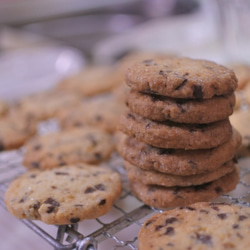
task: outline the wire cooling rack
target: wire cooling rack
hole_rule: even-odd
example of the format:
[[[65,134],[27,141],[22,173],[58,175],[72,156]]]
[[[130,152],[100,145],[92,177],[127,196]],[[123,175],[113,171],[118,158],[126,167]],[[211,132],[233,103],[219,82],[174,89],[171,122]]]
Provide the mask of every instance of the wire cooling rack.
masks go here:
[[[128,181],[125,170],[123,166],[122,160],[118,155],[114,155],[107,164],[113,169],[121,174],[123,186],[122,196],[117,200],[109,213],[101,217],[94,220],[87,220],[74,225],[52,226],[48,226],[41,222],[35,221],[21,220],[24,224],[35,232],[43,239],[49,243],[55,250],[66,250],[70,249],[83,250],[105,250],[109,249],[111,250],[120,249],[124,250],[137,249],[137,235],[144,220],[155,213],[163,211],[147,206],[140,202],[131,194]],[[21,164],[22,160],[23,150],[22,148],[18,150],[0,153],[0,205],[5,207],[4,200],[4,194],[8,186],[14,178],[26,170]],[[232,203],[244,206],[250,206],[250,158],[245,158],[239,160],[240,174],[240,181],[237,187],[234,191],[219,198],[215,201],[221,202]],[[44,133],[44,125],[40,129],[40,133]],[[57,128],[52,127],[52,130]]]

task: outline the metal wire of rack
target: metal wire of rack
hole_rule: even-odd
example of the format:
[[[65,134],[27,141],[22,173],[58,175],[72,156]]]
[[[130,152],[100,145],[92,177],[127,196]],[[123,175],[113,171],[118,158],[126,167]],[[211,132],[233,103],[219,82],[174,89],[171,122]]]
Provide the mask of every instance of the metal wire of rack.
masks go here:
[[[121,174],[123,185],[123,189],[121,197],[115,203],[112,209],[108,214],[94,220],[83,221],[77,224],[58,226],[51,226],[54,230],[46,228],[43,223],[34,221],[22,220],[23,223],[51,245],[56,250],[67,250],[74,249],[79,250],[114,249],[133,249],[137,249],[137,234],[145,219],[153,213],[161,212],[163,211],[146,206],[135,198],[130,191],[127,176],[120,157],[116,155],[107,163],[110,167]],[[5,207],[4,200],[4,194],[8,186],[14,178],[26,170],[21,164],[22,160],[23,149],[0,153],[0,206]],[[240,181],[236,188],[233,192],[223,195],[215,201],[221,202],[232,203],[244,206],[250,206],[250,158],[244,158],[239,160],[240,174]]]

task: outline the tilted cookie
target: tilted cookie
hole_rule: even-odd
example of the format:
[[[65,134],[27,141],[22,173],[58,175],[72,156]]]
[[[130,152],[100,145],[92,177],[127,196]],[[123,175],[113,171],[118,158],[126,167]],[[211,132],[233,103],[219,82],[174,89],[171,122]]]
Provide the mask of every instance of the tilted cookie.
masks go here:
[[[134,138],[129,137],[121,133],[117,135],[118,141],[118,151],[125,160],[136,166],[146,170],[153,170],[174,175],[190,175],[206,173],[212,171],[213,171],[234,157],[236,151],[240,148],[241,142],[241,135],[233,128],[233,134],[229,141],[217,147],[210,149],[198,150],[165,149],[161,148],[157,148],[138,141]]]
[[[36,122],[33,118],[26,115],[19,113],[13,112],[9,114],[0,119],[0,151],[5,150],[7,150],[16,149],[20,147],[31,137],[36,133],[36,127],[37,123]]]
[[[237,87],[237,79],[233,71],[227,68],[212,62],[204,60],[198,60],[187,58],[170,58],[168,57],[164,59],[153,59],[145,60],[139,63],[134,64],[127,69],[125,79],[127,84],[134,90],[176,98],[203,99],[211,98],[214,96],[218,96],[231,94]]]
[[[81,127],[90,126],[99,128],[109,133],[114,133],[116,130],[120,115],[122,114],[125,109],[125,107],[122,103],[117,101],[114,97],[110,97],[96,98],[98,97],[90,99],[84,100],[81,104],[76,107],[63,110],[57,115],[60,124],[63,129],[66,129],[74,127]]]
[[[242,207],[231,204],[215,203],[199,202],[186,207],[182,207],[156,214],[145,221],[138,235],[138,249],[141,250],[161,250],[173,249],[177,250],[190,249],[194,250],[221,249],[248,249],[250,245],[250,240],[249,236],[250,232],[250,207]]]
[[[174,99],[162,96],[157,95],[147,94],[135,91],[131,91],[127,96],[127,104],[131,111],[146,118],[157,121],[163,121],[168,120],[179,123],[205,124],[214,122],[225,119],[233,113],[233,109],[235,104],[235,98],[234,94],[227,96],[216,96],[212,98],[208,99],[201,100],[179,99]]]
[[[54,117],[57,113],[59,110],[74,106],[81,102],[81,97],[77,94],[64,91],[61,91],[53,89],[51,90],[50,90],[31,95],[23,98],[19,101],[19,108],[21,113],[27,114],[37,119],[38,120],[43,120]]]
[[[61,131],[48,134],[38,137],[33,138],[24,145],[26,150],[24,154],[23,164],[28,168],[47,169],[70,164],[82,162],[87,163],[93,164],[101,162],[108,158],[111,154],[114,148],[114,144],[112,136],[108,134],[97,129],[93,128],[85,127],[87,128],[80,128],[74,129],[67,131]]]
[[[238,170],[235,169],[234,171],[214,181],[204,184],[196,186],[184,187],[167,187],[152,185],[146,185],[140,182],[136,181],[130,181],[130,184],[132,192],[137,198],[146,204],[153,207],[160,208],[170,208],[187,205],[197,202],[206,201],[210,201],[224,194],[233,190],[236,186],[239,180],[239,175]]]
[[[7,105],[4,101],[0,100],[0,118],[4,116],[7,112],[8,108],[7,109]]]
[[[72,91],[81,95],[82,96],[92,96],[97,94],[104,93],[109,91],[121,83],[124,77],[120,75],[120,71],[117,71],[116,67],[108,66],[90,66],[85,68],[81,71],[63,80],[58,84],[57,88],[69,91]]]
[[[46,171],[32,170],[27,172],[13,181],[9,187],[5,194],[5,203],[9,212],[20,219],[36,220],[40,220],[48,224],[55,224],[59,225],[76,223],[85,219],[94,219],[107,213],[112,207],[114,200],[118,198],[121,192],[122,188],[121,182],[119,174],[108,169],[84,164],[79,164],[61,167],[60,169],[44,170]]]
[[[177,186],[182,187],[190,186],[199,185],[213,181],[222,177],[231,172],[235,169],[234,161],[231,160],[213,171],[204,174],[188,175],[184,176],[178,175],[172,175],[159,172],[151,170],[144,170],[138,167],[133,165],[126,161],[124,162],[126,170],[128,177],[131,181],[136,181],[141,182],[146,185],[156,185],[168,187],[172,187]]]
[[[209,124],[184,124],[169,122],[155,122],[130,112],[126,114],[121,116],[120,120],[119,129],[129,136],[134,137],[138,140],[157,147],[166,148],[193,149],[201,149],[212,148],[220,145],[230,140],[232,133],[232,128],[228,119],[213,123]]]

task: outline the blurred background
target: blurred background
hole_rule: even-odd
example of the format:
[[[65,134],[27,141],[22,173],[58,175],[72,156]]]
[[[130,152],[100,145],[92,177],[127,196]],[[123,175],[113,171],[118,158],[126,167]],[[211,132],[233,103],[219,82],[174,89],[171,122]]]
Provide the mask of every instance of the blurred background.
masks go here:
[[[38,85],[45,89],[62,77],[78,70],[88,63],[113,63],[128,53],[136,51],[157,51],[197,58],[209,59],[221,63],[249,62],[250,58],[249,42],[250,38],[250,0],[214,0],[210,1],[202,0],[122,0],[118,1],[112,0],[102,0],[86,1],[74,0],[70,1],[62,0],[37,0],[33,1],[27,0],[0,0],[0,97],[4,99],[12,99],[25,92],[21,90],[17,93],[9,93],[5,85],[16,86],[16,80],[20,86],[24,81],[28,92],[33,92],[33,88]]]

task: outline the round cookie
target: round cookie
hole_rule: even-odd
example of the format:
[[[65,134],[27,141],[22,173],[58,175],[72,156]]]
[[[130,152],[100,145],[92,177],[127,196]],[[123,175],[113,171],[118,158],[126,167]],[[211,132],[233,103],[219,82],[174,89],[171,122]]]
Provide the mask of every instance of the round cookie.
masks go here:
[[[183,206],[191,204],[197,202],[206,201],[210,201],[216,198],[225,193],[232,191],[236,186],[239,180],[239,176],[238,169],[214,181],[204,184],[196,186],[184,187],[167,187],[152,185],[146,185],[140,182],[134,181],[130,181],[130,184],[132,192],[137,198],[146,204],[153,207],[160,208],[171,208],[179,206]]]
[[[146,170],[153,170],[164,173],[175,175],[192,175],[205,173],[213,171],[234,157],[235,153],[239,148],[241,144],[241,135],[233,128],[233,135],[229,141],[215,148],[210,149],[198,150],[165,149],[161,148],[157,148],[138,141],[121,133],[118,136],[118,151],[125,160],[136,166]]]
[[[248,109],[242,109],[234,112],[232,116],[230,117],[230,121],[233,126],[234,127],[239,131],[242,136],[242,144],[238,151],[237,152],[240,157],[245,157],[250,155],[250,132],[249,128],[250,120],[250,110]]]
[[[109,133],[114,133],[116,130],[120,115],[122,114],[125,109],[125,105],[111,97],[105,97],[101,98],[96,98],[85,100],[79,105],[76,107],[63,110],[57,115],[60,124],[63,129],[66,129],[74,127],[83,127],[87,126],[96,127]]]
[[[38,137],[33,138],[25,144],[25,151],[23,159],[23,163],[26,167],[30,169],[34,168],[41,169],[48,169],[60,166],[81,162],[93,164],[101,162],[108,158],[113,151],[114,147],[113,137],[108,134],[97,129],[93,128],[86,127],[86,128],[77,129],[73,129],[68,131],[61,131],[48,134]]]
[[[82,96],[92,96],[98,94],[107,92],[111,90],[122,82],[124,77],[119,72],[116,67],[108,66],[89,66],[78,73],[67,78],[62,80],[58,85],[57,88],[69,91],[72,91],[81,95]]]
[[[121,180],[119,174],[111,171],[110,169],[101,168],[84,164],[78,164],[76,165],[64,166],[59,169],[45,170],[46,171],[32,170],[27,172],[12,182],[5,194],[5,201],[8,211],[15,216],[21,219],[36,220],[40,220],[48,224],[55,224],[60,225],[76,223],[85,219],[93,219],[103,215],[108,212],[111,208],[115,199],[119,197],[122,189]]]
[[[5,150],[7,150],[16,149],[20,147],[31,137],[36,133],[36,126],[37,124],[33,118],[25,115],[21,113],[13,112],[12,112],[1,118],[0,123],[0,151]]]
[[[80,103],[81,99],[79,95],[74,93],[69,93],[69,92],[52,89],[47,91],[42,92],[25,97],[24,98],[20,100],[19,106],[20,112],[22,112],[37,119],[38,120],[43,120],[54,117],[60,110],[70,107],[72,107]]]
[[[234,64],[236,65],[232,65],[231,67],[235,73],[238,80],[238,88],[236,89],[240,90],[244,89],[247,84],[250,83],[250,67],[249,65],[241,64]]]
[[[221,166],[215,170],[204,174],[200,174],[187,176],[173,175],[165,174],[160,172],[149,170],[144,170],[125,161],[124,163],[128,177],[131,181],[136,181],[141,182],[146,185],[156,185],[168,187],[172,187],[177,186],[182,187],[197,185],[199,185],[213,181],[220,178],[225,175],[231,172],[235,169],[234,162],[230,161]]]
[[[133,113],[128,113],[121,116],[120,120],[119,129],[129,136],[134,137],[138,140],[157,147],[166,148],[178,148],[187,150],[190,149],[206,149],[216,147],[226,142],[231,138],[232,132],[232,128],[228,118],[224,120],[209,124],[184,124],[169,122],[155,122],[151,120],[144,118]]]
[[[242,207],[231,204],[199,202],[186,207],[182,207],[156,214],[144,222],[144,224],[140,230],[138,237],[138,250],[165,250],[170,249],[181,250],[185,249],[200,250],[205,250],[209,249],[213,250],[224,249],[248,249],[250,244],[250,240],[249,236],[250,232],[250,207]]]
[[[173,99],[157,95],[147,94],[135,91],[130,91],[129,95],[127,95],[127,105],[131,111],[146,118],[157,121],[163,121],[168,120],[179,123],[203,124],[210,123],[225,119],[233,113],[233,108],[235,104],[235,98],[234,94],[227,96],[216,96],[210,99],[205,99],[201,101],[195,100]]]
[[[140,62],[133,65],[127,69],[125,79],[127,84],[134,90],[176,98],[204,99],[211,98],[214,96],[218,96],[231,94],[237,87],[237,79],[233,71],[227,68],[212,62],[204,60],[198,60],[186,58],[168,57],[164,59],[151,59]]]

